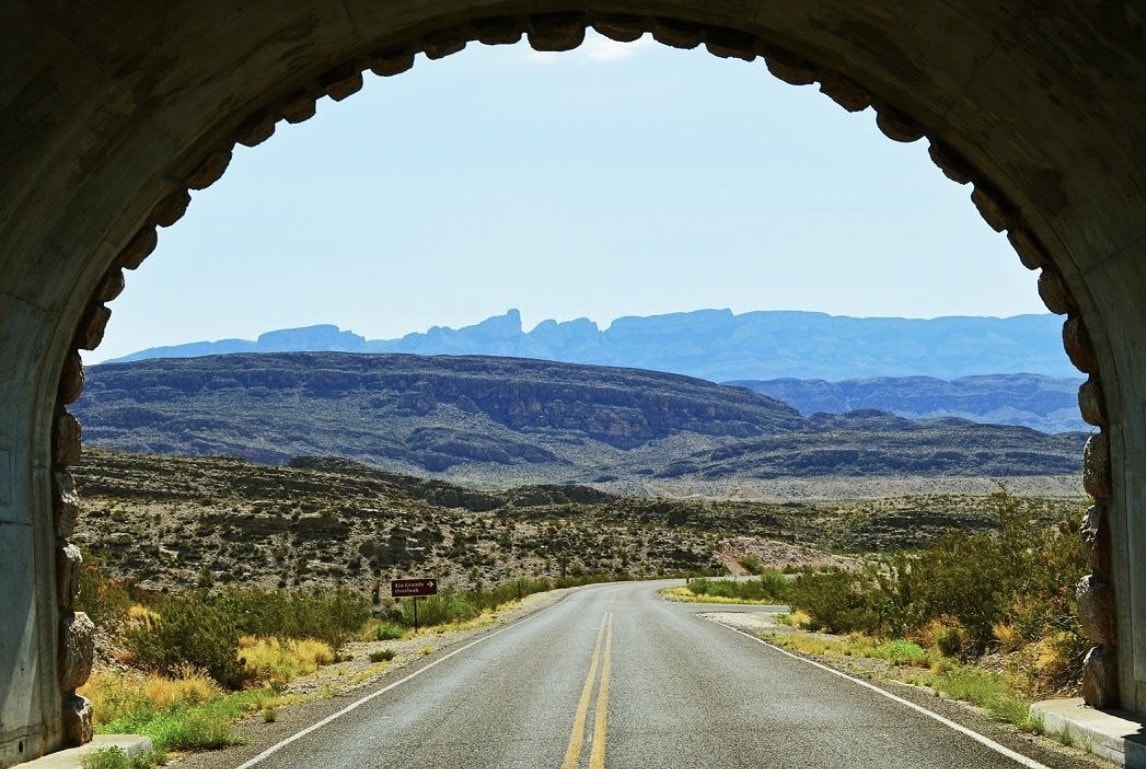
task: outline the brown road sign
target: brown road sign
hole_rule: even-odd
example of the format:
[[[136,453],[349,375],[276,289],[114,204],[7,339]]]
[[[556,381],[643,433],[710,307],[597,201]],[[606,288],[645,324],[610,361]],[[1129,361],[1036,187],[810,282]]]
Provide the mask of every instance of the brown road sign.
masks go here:
[[[391,581],[391,594],[393,598],[410,597],[419,597],[435,595],[438,591],[437,580],[429,578],[421,578],[419,579],[395,579]]]

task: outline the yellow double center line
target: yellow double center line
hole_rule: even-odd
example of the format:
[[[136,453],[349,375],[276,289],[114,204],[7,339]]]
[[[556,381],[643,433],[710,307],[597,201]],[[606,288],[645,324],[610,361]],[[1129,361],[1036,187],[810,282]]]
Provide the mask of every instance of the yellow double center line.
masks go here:
[[[597,637],[587,678],[582,690],[562,769],[578,769],[584,741],[590,704],[599,666],[601,671],[594,716],[594,724],[589,764],[589,769],[604,769],[607,727],[607,708],[611,668],[612,634],[612,613],[608,612],[604,616]]]

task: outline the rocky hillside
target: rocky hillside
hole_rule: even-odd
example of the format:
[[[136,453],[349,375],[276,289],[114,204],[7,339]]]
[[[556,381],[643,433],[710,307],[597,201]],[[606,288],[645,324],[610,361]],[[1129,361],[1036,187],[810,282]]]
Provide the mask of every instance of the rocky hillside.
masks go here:
[[[302,455],[345,457],[395,471],[501,486],[532,482],[616,484],[627,489],[653,479],[698,482],[809,476],[1022,476],[1078,473],[1083,434],[1046,435],[1024,428],[980,425],[960,420],[909,420],[874,411],[804,417],[788,405],[746,389],[656,372],[502,358],[316,353],[284,353],[145,361],[91,367],[83,398],[75,405],[88,445],[165,454],[228,455],[277,464]]]
[[[956,417],[989,424],[1023,425],[1047,433],[1090,430],[1081,418],[1077,398],[1078,378],[1054,378],[1030,374],[1000,374],[960,378],[949,381],[924,376],[902,377],[884,377],[836,382],[790,379],[732,381],[724,383],[739,386],[782,400],[805,414],[820,412],[841,413],[864,409],[882,410],[912,419]]]
[[[739,561],[749,554],[776,568],[847,563],[825,549],[868,551],[917,546],[951,528],[981,529],[992,525],[992,507],[985,497],[927,495],[866,501],[768,504],[755,502],[626,498],[579,486],[526,486],[498,492],[482,492],[437,481],[392,474],[344,460],[300,460],[285,466],[260,465],[235,459],[137,455],[93,449],[75,473],[84,511],[76,538],[113,577],[132,577],[151,589],[238,583],[288,587],[332,586],[338,582],[368,592],[381,578],[431,574],[460,587],[504,582],[519,576],[549,576],[624,572],[645,576],[739,569]],[[1033,519],[1049,523],[1082,515],[1082,500],[1018,499]]]

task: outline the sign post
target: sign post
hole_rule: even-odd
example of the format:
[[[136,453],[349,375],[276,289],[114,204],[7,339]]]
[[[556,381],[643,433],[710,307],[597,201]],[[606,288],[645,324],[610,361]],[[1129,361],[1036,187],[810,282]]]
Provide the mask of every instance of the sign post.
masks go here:
[[[419,578],[417,579],[395,579],[391,581],[391,594],[393,598],[413,598],[413,617],[415,634],[419,630],[417,610],[417,597],[437,595],[438,591],[437,579],[431,578]]]

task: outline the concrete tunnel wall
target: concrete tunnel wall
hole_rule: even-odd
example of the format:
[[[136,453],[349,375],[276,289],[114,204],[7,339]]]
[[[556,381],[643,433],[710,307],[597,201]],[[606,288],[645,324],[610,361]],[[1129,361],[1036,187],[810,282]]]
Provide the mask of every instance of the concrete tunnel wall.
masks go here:
[[[11,1],[0,30],[0,342],[0,764],[2,768],[87,738],[91,714],[71,694],[90,668],[90,628],[73,613],[75,553],[65,546],[76,510],[65,469],[78,459],[79,434],[64,409],[83,385],[75,349],[98,345],[110,302],[123,287],[123,275],[151,251],[154,232],[179,220],[192,190],[211,184],[225,168],[235,141],[254,146],[286,123],[307,119],[317,98],[344,98],[358,89],[361,74],[397,75],[415,61],[450,54],[468,42],[509,43],[525,38],[537,49],[564,50],[578,45],[587,24],[618,40],[646,34],[675,47],[705,46],[716,55],[762,60],[760,73],[821,90],[847,110],[874,108],[881,129],[896,141],[927,140],[940,170],[967,187],[988,225],[1006,231],[1025,265],[1041,270],[1040,291],[1049,309],[1063,314],[1067,354],[1092,377],[1079,393],[1083,415],[1098,428],[1086,452],[1084,481],[1099,502],[1086,521],[1094,576],[1082,589],[1083,622],[1098,650],[1088,666],[1091,700],[1146,712],[1146,642],[1136,641],[1146,616],[1146,341],[1146,0],[1109,0],[1048,6],[1036,0],[917,3],[906,0],[822,0],[811,4],[754,0],[565,0],[310,0],[272,5],[231,0],[185,0],[146,7],[114,0],[96,5]]]

